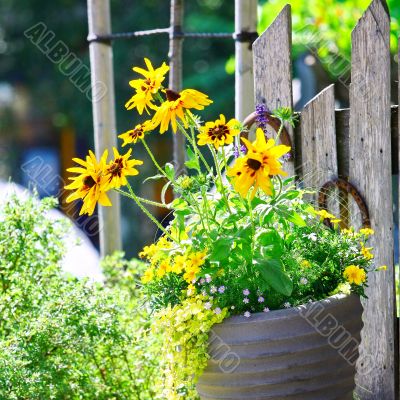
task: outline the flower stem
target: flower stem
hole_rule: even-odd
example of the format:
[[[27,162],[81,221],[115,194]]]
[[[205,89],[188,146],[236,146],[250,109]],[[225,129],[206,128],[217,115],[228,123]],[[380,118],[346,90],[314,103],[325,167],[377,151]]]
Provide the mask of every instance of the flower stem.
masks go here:
[[[140,197],[141,196],[136,196],[142,204],[143,203],[150,205],[162,208],[170,209],[170,207],[168,205],[154,201]],[[129,193],[117,188],[114,188],[115,191],[122,195],[131,199],[132,199],[132,197]]]
[[[159,172],[166,178],[169,180],[169,179],[165,172],[156,160],[152,152],[148,146],[144,138],[141,138],[142,142],[153,163],[156,167]]]
[[[212,171],[209,165],[202,154],[199,150],[194,139],[193,141],[192,139],[181,124],[177,121],[177,124],[180,130],[186,138],[193,148],[195,153],[201,160],[209,173],[212,174]]]
[[[217,172],[221,187],[221,193],[224,199],[227,206],[227,208],[230,214],[233,215],[232,211],[230,207],[228,198],[226,194],[224,185],[220,169],[219,167],[216,153],[211,144],[209,147],[213,157]]]
[[[283,129],[284,125],[283,121],[281,119],[281,124],[278,130],[277,135],[275,141],[276,142],[277,142],[281,133]]]
[[[127,186],[130,194],[132,198],[136,203],[137,205],[141,210],[158,228],[159,229],[171,240],[175,242],[177,242],[159,222],[156,218],[152,216],[150,212],[145,208],[139,199],[135,194],[131,186],[128,181]]]

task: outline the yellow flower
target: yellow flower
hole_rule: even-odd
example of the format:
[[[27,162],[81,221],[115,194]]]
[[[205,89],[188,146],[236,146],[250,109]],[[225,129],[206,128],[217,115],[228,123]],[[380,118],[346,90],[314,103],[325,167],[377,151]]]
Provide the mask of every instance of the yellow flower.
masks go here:
[[[367,237],[368,237],[374,234],[374,230],[370,228],[363,228],[359,230],[359,233]]]
[[[124,142],[122,145],[122,147],[132,143],[135,144],[136,142],[144,137],[144,133],[152,130],[151,124],[150,121],[145,121],[145,122],[137,125],[132,129],[125,132],[119,135],[118,137],[122,139]]]
[[[311,263],[307,260],[302,260],[300,264],[301,264],[302,267],[307,268],[311,266]]]
[[[348,229],[344,228],[340,230],[342,231],[341,232],[344,236],[351,237],[357,237],[358,235],[358,234],[354,232],[353,228]]]
[[[153,280],[154,276],[154,273],[152,268],[148,268],[144,273],[144,274],[141,279],[141,281],[144,285],[145,284]]]
[[[126,109],[130,110],[136,107],[139,114],[142,114],[145,109],[147,113],[149,108],[154,109],[158,108],[153,103],[153,95],[159,91],[165,78],[165,74],[169,71],[169,67],[164,63],[158,68],[154,69],[149,59],[145,58],[144,60],[148,70],[143,69],[135,66],[132,70],[144,76],[145,79],[138,79],[129,81],[130,86],[134,88],[137,91],[125,105]]]
[[[198,267],[199,267],[204,264],[207,253],[203,251],[204,252],[196,252],[189,255],[187,259],[190,266],[195,268]]]
[[[346,280],[351,284],[361,285],[361,284],[365,282],[366,278],[366,274],[365,270],[359,267],[354,265],[349,265],[351,266],[346,267],[344,272],[343,275]]]
[[[114,160],[109,163],[106,169],[106,175],[111,187],[118,188],[122,186],[127,184],[126,176],[133,176],[139,173],[134,167],[134,166],[143,164],[143,161],[134,159],[129,159],[132,149],[131,149],[124,155],[120,155],[117,149],[113,147],[114,156]]]
[[[227,144],[231,144],[233,141],[233,137],[240,133],[240,124],[238,120],[232,119],[227,122],[224,115],[220,113],[220,118],[213,122],[207,122],[204,127],[200,127],[200,134],[196,137],[200,140],[198,140],[198,145],[213,144],[216,149]]]
[[[178,256],[175,256],[171,269],[171,272],[178,274],[182,273],[183,270],[185,265],[186,259],[187,258],[181,255],[176,255]]]
[[[151,244],[150,246],[145,246],[141,252],[139,253],[139,257],[141,258],[145,258],[149,259],[154,256],[157,251],[157,248],[155,244]]]
[[[185,273],[184,273],[183,277],[188,283],[192,283],[195,280],[196,276],[200,271],[200,267],[196,266],[192,266],[187,268]]]
[[[383,265],[379,267],[376,269],[379,271],[386,271],[387,270],[387,266],[385,265]]]
[[[187,290],[187,296],[193,296],[196,292],[196,288],[193,284],[189,284]]]
[[[174,133],[177,131],[177,119],[179,118],[186,129],[188,127],[187,116],[185,116],[185,110],[193,109],[200,110],[204,109],[204,107],[212,103],[208,96],[198,91],[191,89],[186,89],[179,93],[173,91],[169,89],[165,89],[167,100],[159,106],[152,120],[153,129],[160,125],[160,134],[164,133],[169,127],[170,122]]]
[[[169,265],[167,261],[162,261],[159,266],[156,273],[157,273],[157,277],[161,278],[166,274],[168,269],[169,269]]]
[[[253,190],[251,194],[252,199],[255,195],[259,187],[268,195],[272,195],[272,184],[270,176],[279,175],[285,176],[288,174],[281,169],[281,163],[277,160],[291,149],[284,145],[275,145],[275,139],[269,139],[266,143],[265,134],[261,129],[257,129],[256,134],[256,142],[250,143],[246,138],[241,138],[249,151],[246,155],[237,159],[233,167],[228,169],[227,176],[232,177],[232,183],[235,189],[242,197],[246,197],[249,190],[253,185]]]
[[[336,223],[341,221],[340,219],[336,218],[336,216],[330,213],[324,209],[320,209],[322,210],[315,210],[315,213],[321,217],[321,220],[327,219],[331,220],[332,223]]]
[[[369,251],[372,250],[372,247],[365,247],[363,243],[361,243],[361,250],[362,254],[366,260],[370,260],[374,258],[374,255]]]
[[[112,205],[106,193],[110,188],[107,178],[104,176],[108,153],[106,149],[98,162],[93,152],[89,150],[89,154],[85,160],[77,158],[72,159],[81,166],[67,169],[70,172],[76,173],[79,175],[68,178],[73,182],[65,186],[65,189],[74,191],[67,199],[67,204],[68,203],[78,199],[83,199],[83,205],[80,212],[80,215],[85,214],[92,215],[96,205],[98,203],[103,206],[110,206]]]

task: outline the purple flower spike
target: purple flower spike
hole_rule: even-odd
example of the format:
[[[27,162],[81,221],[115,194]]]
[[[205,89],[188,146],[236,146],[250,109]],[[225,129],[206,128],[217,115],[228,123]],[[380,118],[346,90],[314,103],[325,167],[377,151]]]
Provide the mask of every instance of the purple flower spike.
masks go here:
[[[247,147],[245,145],[241,145],[240,148],[240,152],[245,155],[247,154]]]
[[[234,148],[234,157],[237,158],[240,156],[239,148],[236,146]]]
[[[265,113],[270,112],[268,108],[267,108],[265,104],[259,104],[257,105],[256,106],[256,122],[257,126],[263,130],[265,132],[266,132],[267,124],[269,121],[269,119]]]

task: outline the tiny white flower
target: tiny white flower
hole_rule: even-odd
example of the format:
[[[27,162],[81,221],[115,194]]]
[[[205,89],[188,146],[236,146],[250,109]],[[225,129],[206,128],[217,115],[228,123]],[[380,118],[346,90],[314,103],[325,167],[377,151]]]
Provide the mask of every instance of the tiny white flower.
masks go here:
[[[218,315],[221,313],[221,310],[218,306],[216,309],[215,307],[214,313]]]
[[[248,318],[252,315],[251,314],[249,311],[246,311],[244,314],[245,317]]]
[[[305,277],[301,278],[300,279],[300,285],[307,285],[308,281],[307,278],[303,278]]]
[[[200,279],[200,283],[202,286],[205,282],[205,279],[203,278]]]
[[[292,305],[288,302],[285,302],[284,305],[285,308],[290,308],[291,306]]]
[[[224,287],[226,286],[221,286],[218,288],[218,292],[222,294],[223,293],[224,293],[226,288]]]
[[[258,300],[259,303],[263,303],[265,301],[264,297],[260,296],[259,295]]]
[[[317,241],[317,237],[316,233],[310,233],[312,234],[308,235],[308,238],[313,241]]]
[[[211,276],[208,274],[206,274],[205,277],[207,283],[210,283],[212,280]]]
[[[250,303],[249,302],[249,300],[247,297],[243,299],[243,302],[246,304]]]
[[[200,293],[204,296],[207,296],[207,292],[204,290]]]
[[[250,293],[251,292],[247,289],[244,289],[243,291],[243,295],[248,296]]]
[[[271,310],[267,307],[266,306],[263,310],[263,312],[268,312]]]
[[[217,292],[217,288],[215,286],[211,286],[210,290],[210,294],[211,293],[213,294]]]
[[[234,310],[235,308],[235,306],[231,306],[231,309]]]
[[[210,310],[212,305],[211,302],[206,302],[204,305],[204,307],[206,310]]]

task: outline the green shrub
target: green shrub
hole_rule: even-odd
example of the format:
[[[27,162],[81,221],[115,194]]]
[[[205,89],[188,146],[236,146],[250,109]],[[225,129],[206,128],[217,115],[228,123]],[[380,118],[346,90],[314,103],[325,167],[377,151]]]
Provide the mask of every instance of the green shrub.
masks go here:
[[[59,266],[64,251],[63,238],[69,226],[64,221],[50,219],[45,212],[55,205],[54,200],[47,199],[40,202],[34,198],[22,200],[12,196],[0,210],[0,361],[0,400],[89,399],[151,399],[155,397],[152,387],[157,377],[157,355],[159,351],[159,343],[156,337],[148,335],[149,324],[147,310],[136,284],[136,278],[143,269],[143,264],[136,261],[124,262],[122,252],[104,260],[105,284],[96,284],[66,276]]]

